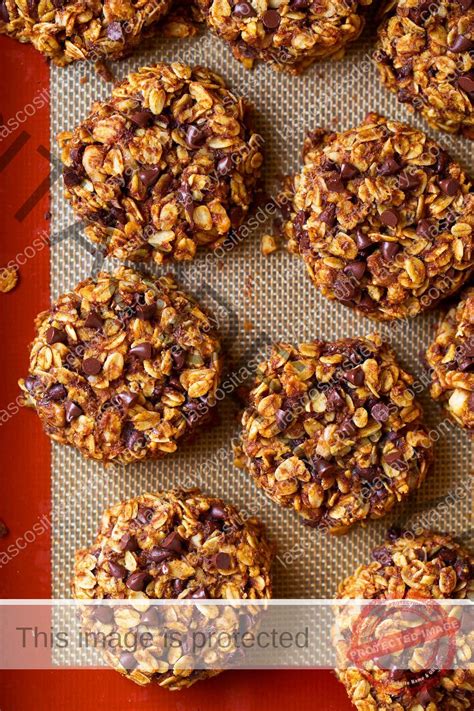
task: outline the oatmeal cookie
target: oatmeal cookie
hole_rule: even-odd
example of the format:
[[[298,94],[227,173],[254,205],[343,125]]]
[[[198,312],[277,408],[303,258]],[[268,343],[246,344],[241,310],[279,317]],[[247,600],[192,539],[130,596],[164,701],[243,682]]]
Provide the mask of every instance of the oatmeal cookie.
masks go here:
[[[217,34],[230,43],[234,56],[248,68],[252,67],[257,58],[269,63],[276,69],[299,74],[317,60],[330,57],[339,58],[343,56],[346,45],[356,39],[363,29],[364,21],[361,12],[363,7],[371,4],[373,0],[321,0],[314,2],[307,0],[232,0],[196,0],[208,26]]]
[[[74,597],[80,599],[119,599],[141,602],[140,606],[88,607],[84,613],[86,627],[97,632],[107,625],[108,630],[137,628],[142,625],[153,633],[153,644],[135,653],[124,650],[106,654],[107,661],[118,671],[142,686],[153,681],[168,689],[182,689],[200,680],[218,673],[217,664],[236,652],[230,644],[221,658],[213,660],[212,668],[190,671],[191,660],[184,645],[163,650],[163,628],[192,633],[197,629],[205,630],[211,616],[215,623],[218,611],[225,612],[225,619],[219,619],[221,631],[231,629],[239,620],[230,607],[200,606],[198,610],[188,607],[154,607],[143,603],[150,599],[202,599],[206,598],[259,600],[270,598],[272,589],[270,571],[273,551],[266,539],[262,524],[255,518],[243,519],[235,508],[219,499],[203,495],[198,489],[145,494],[119,504],[104,512],[98,535],[93,545],[76,553],[72,589]],[[247,607],[245,613],[256,620],[255,608]]]
[[[163,262],[167,260],[192,260],[199,245],[215,248],[223,244],[233,229],[241,225],[249,209],[262,161],[261,147],[263,139],[246,125],[247,104],[227,89],[222,78],[206,69],[176,63],[143,67],[115,87],[109,100],[95,104],[91,113],[74,131],[61,134],[59,138],[64,168],[65,193],[78,217],[86,222],[86,236],[106,249],[106,254],[122,260]]]
[[[433,398],[442,402],[450,416],[462,427],[474,435],[474,287],[470,287],[461,296],[459,303],[451,308],[444,316],[439,325],[433,342],[427,350],[426,357],[427,362],[432,370],[432,383],[430,393]]]
[[[124,0],[117,2],[110,0],[98,0],[91,2],[84,0],[16,0],[0,0],[0,34],[5,34],[24,43],[29,43],[59,66],[64,66],[74,61],[85,60],[94,62],[105,59],[119,59],[130,53],[147,36],[154,32],[158,23],[166,14],[172,5],[172,0],[144,0],[134,3]]]
[[[397,531],[391,530],[386,544],[373,551],[373,562],[358,567],[354,574],[340,584],[337,597],[345,599],[355,599],[359,598],[376,600],[407,599],[466,599],[474,588],[474,556],[448,536],[425,531],[416,536],[403,534],[399,538]],[[474,674],[467,669],[461,668],[439,672],[439,680],[430,685],[426,684],[417,688],[415,683],[420,660],[411,657],[401,661],[405,669],[384,669],[372,662],[368,665],[368,670],[351,667],[337,670],[337,676],[344,685],[351,700],[359,711],[375,711],[380,708],[389,711],[419,710],[436,711],[462,711],[471,709],[474,696]],[[345,619],[339,619],[340,635],[337,651],[342,659],[347,659],[347,644],[343,638],[350,639],[353,620],[349,614]],[[464,635],[456,634],[456,644],[460,655],[472,648],[472,638],[469,642]]]
[[[385,9],[383,22],[380,26],[378,46],[374,56],[384,85],[397,95],[397,99],[419,113],[434,127],[450,133],[460,134],[474,140],[474,0],[391,0]]]
[[[415,316],[457,290],[471,275],[474,262],[474,194],[468,177],[441,147],[422,132],[402,123],[370,113],[360,126],[341,133],[314,132],[306,139],[303,170],[287,186],[287,193],[281,196],[293,206],[290,218],[283,227],[290,249],[303,257],[312,280],[325,296],[336,299],[370,317],[382,321]]]
[[[399,367],[392,352],[376,334],[365,338],[342,339],[333,342],[315,341],[294,347],[285,343],[276,344],[269,359],[259,366],[255,385],[249,396],[249,404],[243,415],[242,452],[238,451],[237,463],[244,464],[258,485],[281,506],[294,508],[307,524],[336,533],[345,531],[356,522],[382,517],[398,502],[422,484],[432,458],[430,437],[422,423],[422,411],[409,388],[414,379]]]
[[[189,296],[181,292],[170,277],[152,278],[122,267],[114,274],[103,272],[82,282],[71,292],[61,295],[48,311],[39,314],[36,321],[36,336],[31,346],[29,375],[18,383],[26,396],[24,403],[35,408],[46,432],[53,440],[76,447],[86,456],[100,461],[126,463],[137,460],[156,459],[176,450],[180,439],[205,421],[216,402],[215,396],[222,368],[219,342],[214,332],[212,321]]]

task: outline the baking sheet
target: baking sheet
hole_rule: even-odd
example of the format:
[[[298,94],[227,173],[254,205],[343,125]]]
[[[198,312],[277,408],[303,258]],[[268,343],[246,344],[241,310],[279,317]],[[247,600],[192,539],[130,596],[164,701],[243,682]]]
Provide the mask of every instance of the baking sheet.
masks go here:
[[[430,401],[426,387],[421,396],[429,429],[436,428],[435,466],[421,490],[382,520],[354,530],[342,537],[331,537],[303,526],[294,511],[281,509],[263,494],[245,473],[234,467],[230,442],[239,433],[239,405],[230,397],[219,406],[219,424],[200,433],[196,440],[160,462],[108,468],[82,458],[75,450],[54,445],[52,460],[52,498],[53,504],[52,597],[68,597],[75,549],[93,542],[102,510],[120,500],[147,491],[181,485],[198,485],[205,491],[229,500],[246,512],[259,515],[267,525],[270,536],[278,548],[274,571],[274,596],[282,598],[321,598],[334,596],[338,581],[352,572],[357,564],[370,560],[370,550],[382,542],[386,528],[396,522],[411,528],[423,525],[461,535],[464,541],[472,540],[472,490],[473,448],[467,436],[454,426],[438,425],[446,419],[441,408]],[[257,228],[223,257],[204,252],[194,262],[155,270],[175,273],[179,282],[217,315],[230,373],[257,361],[256,354],[268,352],[271,341],[282,339],[292,342],[362,335],[378,330],[393,345],[405,367],[427,383],[419,353],[431,339],[439,312],[422,316],[412,321],[380,326],[321,296],[311,284],[302,261],[283,250],[265,258],[260,251],[260,238],[272,225],[263,223],[264,210],[258,211]],[[379,84],[377,71],[369,56],[375,39],[372,21],[364,33],[342,61],[317,63],[304,77],[287,76],[261,64],[251,73],[240,66],[224,43],[209,34],[187,40],[151,40],[129,59],[112,66],[116,79],[122,79],[129,71],[159,61],[177,61],[205,65],[222,74],[233,91],[248,98],[253,105],[255,125],[265,140],[264,186],[267,193],[276,195],[281,175],[297,171],[305,132],[321,126],[342,131],[360,122],[370,110],[423,127],[472,172],[472,143],[437,133],[407,111]],[[74,222],[73,212],[63,198],[61,174],[56,162],[52,174],[52,231],[51,272],[52,298],[89,276],[101,261],[91,255],[78,227],[68,229]],[[83,63],[60,69],[51,65],[51,124],[53,163],[58,131],[72,129],[88,112],[94,100],[104,99],[111,93],[111,85],[96,75],[92,64]],[[108,269],[119,265],[111,259],[102,265]],[[448,506],[442,515],[438,506],[444,502]]]

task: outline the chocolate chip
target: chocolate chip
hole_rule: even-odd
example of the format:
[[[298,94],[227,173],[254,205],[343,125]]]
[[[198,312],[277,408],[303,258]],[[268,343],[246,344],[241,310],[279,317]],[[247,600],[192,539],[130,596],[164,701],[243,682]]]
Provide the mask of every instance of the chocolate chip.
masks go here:
[[[442,562],[448,565],[452,565],[456,561],[457,557],[456,551],[449,548],[442,546],[436,555]]]
[[[273,31],[277,29],[280,24],[281,20],[281,16],[277,11],[273,9],[269,9],[263,14],[262,19],[263,24],[267,30]]]
[[[40,382],[38,378],[34,376],[28,376],[25,380],[25,386],[28,391],[30,393],[34,391],[39,384]]]
[[[185,542],[177,531],[173,531],[162,541],[161,546],[165,550],[174,552],[178,554],[182,553],[184,549]]]
[[[205,132],[193,125],[189,125],[187,129],[186,134],[186,141],[189,147],[194,150],[200,148],[203,144],[205,142],[206,136]]]
[[[375,548],[372,552],[372,558],[384,566],[388,566],[392,564],[393,560],[387,548],[383,546],[379,546],[381,547]]]
[[[395,174],[400,171],[402,166],[398,163],[396,159],[391,157],[384,161],[378,170],[378,174],[382,176],[387,175],[391,175]]]
[[[109,564],[109,570],[112,576],[118,579],[123,579],[128,573],[127,569],[122,565],[118,563],[113,561],[109,561],[108,566]]]
[[[118,400],[124,407],[128,408],[133,407],[137,403],[138,399],[138,394],[130,392],[122,392],[117,395]]]
[[[0,5],[0,17],[5,23],[9,23],[9,13],[4,0],[1,0]]]
[[[339,177],[335,177],[335,178],[326,179],[326,183],[327,189],[334,192],[341,193],[345,191],[345,187],[343,182],[342,181]]]
[[[135,571],[129,575],[126,581],[126,586],[133,591],[142,591],[146,586],[151,579],[151,576],[147,572],[141,571]]]
[[[400,538],[402,534],[401,529],[397,526],[391,526],[387,531],[386,536],[389,541],[393,542]]]
[[[252,17],[256,16],[256,12],[250,4],[246,2],[239,2],[234,6],[232,11],[235,16],[243,18]]]
[[[154,510],[148,507],[140,506],[139,507],[136,518],[141,524],[145,525],[151,522],[154,512]]]
[[[103,321],[99,315],[95,312],[91,311],[86,318],[84,322],[84,327],[93,329],[97,330],[103,327]]]
[[[393,260],[396,255],[397,255],[401,248],[399,244],[394,242],[387,242],[385,241],[380,244],[380,248],[382,256],[385,260],[389,261]]]
[[[0,538],[3,538],[7,536],[9,532],[9,530],[4,521],[0,519]]]
[[[474,75],[464,75],[459,77],[457,81],[458,86],[464,91],[469,94],[474,93]]]
[[[83,360],[82,367],[83,372],[87,375],[96,375],[102,370],[102,365],[100,361],[95,358],[90,357]]]
[[[289,426],[292,422],[293,418],[292,418],[290,413],[286,410],[278,409],[275,414],[276,423],[280,431],[285,431]]]
[[[153,606],[141,614],[140,621],[144,625],[152,627],[156,627],[160,626],[161,622],[159,613],[157,609]]]
[[[97,605],[99,606],[94,606],[94,610],[93,614],[96,619],[103,624],[109,624],[113,623],[114,619],[114,615],[113,608],[109,606],[105,605]]]
[[[341,166],[340,175],[343,180],[348,180],[354,177],[359,174],[358,170],[353,164],[344,162]]]
[[[381,222],[385,225],[393,228],[397,226],[399,220],[399,216],[397,212],[393,209],[387,209],[381,213],[380,218]]]
[[[344,373],[343,377],[347,380],[352,384],[357,386],[361,386],[365,380],[365,376],[364,372],[361,367],[357,367]]]
[[[460,34],[458,35],[453,44],[449,48],[449,50],[455,53],[470,52],[474,47],[474,42],[468,38]]]
[[[124,442],[125,447],[131,450],[135,449],[137,446],[141,447],[145,446],[146,440],[144,434],[136,430],[131,422],[126,422],[122,430],[121,436]]]
[[[308,7],[310,3],[310,0],[292,0],[291,7],[293,9],[299,11],[297,10],[302,10]]]
[[[388,420],[390,413],[389,409],[384,403],[378,403],[372,407],[371,412],[372,417],[378,422],[381,423],[385,422]]]
[[[46,396],[48,400],[55,401],[60,401],[67,397],[67,391],[63,384],[56,383],[50,387],[47,391]]]
[[[224,509],[219,505],[215,504],[211,507],[210,511],[210,515],[212,519],[217,520],[225,520],[226,518],[226,513]]]
[[[388,454],[384,456],[385,461],[390,464],[392,464],[396,462],[403,461],[403,453],[398,450],[394,449],[396,450],[393,450]]]
[[[154,115],[151,111],[147,109],[143,109],[135,112],[130,115],[130,120],[135,124],[141,128],[145,128],[150,126],[154,120]]]
[[[174,553],[171,551],[162,549],[158,546],[154,546],[149,552],[149,556],[152,561],[156,563],[161,563],[169,559],[174,557]]]
[[[63,344],[67,343],[67,336],[65,332],[58,329],[54,327],[51,327],[47,329],[45,336],[47,343],[51,345],[58,343],[63,343]]]
[[[142,342],[133,347],[129,351],[130,355],[136,356],[138,358],[143,361],[146,360],[150,360],[152,356],[152,347],[150,343],[146,342]]]
[[[319,220],[324,223],[331,227],[335,224],[336,220],[336,208],[335,204],[331,203],[325,207],[322,211],[319,216]]]
[[[200,587],[191,593],[189,596],[192,599],[207,599],[208,595],[207,591],[204,587]]]
[[[107,37],[113,41],[122,41],[124,38],[122,27],[120,22],[114,21],[107,26],[106,31]]]
[[[440,150],[437,161],[436,166],[436,173],[441,176],[444,175],[451,161],[448,153],[444,150]]]
[[[67,168],[63,168],[63,180],[66,187],[71,188],[75,186],[80,185],[83,181],[83,175],[77,170],[73,168],[69,168],[65,167]]]
[[[150,304],[139,304],[136,308],[136,315],[140,320],[147,321],[151,320],[156,313],[156,303]]]
[[[425,219],[421,219],[416,228],[416,234],[428,239],[432,238],[431,228],[432,230],[432,225],[429,220]]]
[[[459,370],[462,372],[472,372],[474,369],[474,358],[465,357],[463,358],[459,358],[457,361]]]
[[[340,472],[340,468],[334,463],[323,459],[318,459],[314,461],[314,465],[317,472],[321,477],[330,477],[334,476]]]
[[[173,593],[176,597],[177,596],[185,589],[186,585],[184,580],[176,579],[172,581],[172,587]]]
[[[160,174],[160,168],[158,167],[139,168],[138,175],[140,180],[145,188],[146,189],[155,184]]]
[[[471,7],[474,1],[474,0],[458,0],[458,1],[461,6],[462,10],[466,11],[467,10]]]
[[[125,533],[122,537],[119,543],[121,550],[132,552],[137,551],[139,547],[136,537],[130,534]]]
[[[326,394],[328,409],[332,410],[336,410],[340,409],[344,407],[346,403],[345,399],[341,396],[336,387],[332,387],[328,389]]]
[[[456,180],[451,178],[447,178],[440,181],[439,184],[443,192],[449,196],[455,196],[460,188],[460,183]]]
[[[180,372],[183,369],[186,362],[186,356],[185,352],[181,349],[173,348],[171,354],[175,369]]]
[[[69,423],[83,414],[82,408],[76,403],[72,401],[66,401],[65,406],[64,404],[65,409],[65,413],[66,421]]]
[[[344,273],[352,275],[357,281],[360,281],[364,275],[366,271],[367,265],[364,260],[355,260],[348,263],[344,269]]]
[[[364,295],[360,300],[357,305],[360,310],[367,312],[374,311],[377,307],[376,302],[367,295]]]
[[[221,175],[227,175],[231,173],[233,168],[233,160],[231,156],[227,155],[219,160],[217,164],[217,172]]]
[[[356,244],[359,251],[363,251],[369,247],[371,247],[373,243],[368,235],[364,234],[361,230],[357,230],[356,235]]]
[[[224,552],[219,552],[215,557],[215,564],[218,569],[226,571],[230,570],[232,567],[232,561],[231,556]]]
[[[122,667],[128,671],[134,670],[138,666],[138,662],[134,657],[133,653],[129,652],[123,652],[120,656],[119,660]]]
[[[401,190],[410,190],[419,186],[420,184],[420,176],[412,172],[405,171],[399,174],[399,186]]]

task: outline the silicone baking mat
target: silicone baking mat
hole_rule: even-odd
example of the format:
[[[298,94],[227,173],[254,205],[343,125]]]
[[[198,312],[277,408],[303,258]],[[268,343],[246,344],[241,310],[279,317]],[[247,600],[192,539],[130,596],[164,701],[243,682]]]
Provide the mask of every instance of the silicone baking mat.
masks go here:
[[[333,597],[339,580],[352,572],[356,565],[370,559],[370,550],[382,542],[385,529],[396,521],[411,528],[423,525],[457,533],[467,542],[472,526],[472,447],[466,435],[453,426],[447,426],[442,409],[430,402],[426,387],[421,396],[428,425],[437,439],[435,465],[423,488],[384,519],[340,537],[330,537],[303,526],[294,511],[281,509],[262,493],[245,473],[234,467],[230,441],[239,433],[239,404],[230,396],[219,407],[219,422],[176,453],[157,463],[107,468],[87,460],[71,449],[55,446],[52,459],[53,538],[53,597],[70,597],[69,585],[75,549],[90,543],[95,535],[102,510],[114,502],[147,491],[181,485],[199,485],[203,490],[233,502],[247,513],[258,514],[267,525],[269,534],[277,547],[274,575],[274,597],[315,598]],[[270,342],[280,339],[292,342],[366,334],[378,330],[390,342],[407,368],[426,383],[420,353],[432,337],[438,313],[429,314],[409,322],[380,326],[320,296],[308,279],[302,261],[283,250],[265,258],[260,251],[260,237],[272,226],[261,221],[266,210],[257,212],[256,229],[221,258],[204,252],[193,262],[160,271],[175,272],[179,282],[216,314],[227,355],[228,372],[233,374],[269,349]],[[116,79],[122,79],[130,70],[159,61],[176,61],[204,65],[222,74],[234,92],[246,97],[254,106],[254,124],[265,140],[264,188],[269,195],[276,194],[281,176],[299,168],[302,143],[307,131],[319,127],[344,130],[361,121],[371,110],[427,128],[381,87],[370,54],[374,41],[374,22],[370,22],[360,41],[351,47],[342,61],[317,63],[304,77],[289,76],[262,65],[250,72],[241,67],[225,44],[208,34],[189,40],[152,40],[131,58],[112,67]],[[52,175],[52,235],[62,235],[52,246],[51,263],[52,298],[89,276],[99,263],[88,250],[78,227],[67,229],[75,222],[71,209],[63,198],[59,167]],[[93,102],[109,96],[112,86],[96,75],[93,66],[85,63],[61,69],[51,66],[51,127],[53,156],[57,150],[56,137],[59,131],[71,129],[86,116]],[[442,136],[428,129],[468,170],[472,161],[472,146],[465,140]],[[117,266],[107,259],[104,268]]]

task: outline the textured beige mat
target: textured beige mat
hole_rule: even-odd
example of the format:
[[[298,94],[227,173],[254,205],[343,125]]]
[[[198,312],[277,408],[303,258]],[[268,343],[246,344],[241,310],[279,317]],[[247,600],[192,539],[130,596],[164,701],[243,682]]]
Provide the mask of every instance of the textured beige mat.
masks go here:
[[[338,579],[349,574],[358,563],[368,560],[371,548],[382,541],[385,529],[395,521],[411,527],[423,524],[462,534],[467,542],[472,524],[472,488],[473,450],[466,435],[454,427],[443,427],[438,434],[435,469],[421,491],[383,520],[338,538],[328,537],[303,526],[294,512],[281,510],[259,491],[246,474],[233,467],[230,441],[239,431],[237,405],[230,397],[220,407],[220,423],[213,429],[208,429],[176,455],[157,463],[106,470],[69,449],[54,446],[52,465],[53,514],[53,597],[69,596],[69,582],[75,549],[92,541],[102,509],[112,503],[147,490],[195,483],[214,495],[225,497],[246,511],[260,514],[279,550],[274,570],[275,597],[333,597]],[[256,127],[265,139],[266,162],[264,169],[265,188],[274,195],[280,175],[298,169],[301,145],[307,130],[320,126],[346,129],[362,120],[370,109],[423,127],[380,85],[369,55],[375,35],[371,27],[341,62],[322,62],[300,78],[283,75],[261,65],[251,73],[242,68],[222,42],[208,35],[191,40],[154,40],[132,58],[113,67],[116,78],[123,78],[129,70],[158,61],[184,61],[191,64],[204,64],[224,75],[230,87],[253,102]],[[204,253],[200,259],[175,269],[180,283],[195,294],[217,314],[228,355],[228,367],[233,372],[277,338],[293,341],[367,334],[376,328],[370,321],[322,298],[310,283],[301,260],[282,251],[265,258],[260,254],[260,238],[266,227],[259,223],[256,230],[222,259]],[[92,65],[77,65],[62,69],[51,66],[51,126],[53,153],[57,132],[71,128],[87,114],[93,100],[106,98],[112,86],[96,76]],[[77,230],[53,246],[51,258],[52,298],[92,273],[93,260]],[[404,365],[419,377],[424,373],[419,354],[433,332],[437,313],[408,322],[378,329],[396,349]],[[72,212],[62,197],[62,180],[52,180],[53,235],[74,222]],[[472,144],[428,131],[472,172]],[[422,397],[430,429],[445,419],[441,409],[431,403],[425,388]],[[442,514],[436,507],[446,499],[447,507]]]

